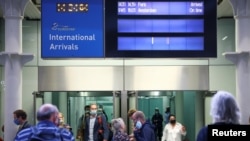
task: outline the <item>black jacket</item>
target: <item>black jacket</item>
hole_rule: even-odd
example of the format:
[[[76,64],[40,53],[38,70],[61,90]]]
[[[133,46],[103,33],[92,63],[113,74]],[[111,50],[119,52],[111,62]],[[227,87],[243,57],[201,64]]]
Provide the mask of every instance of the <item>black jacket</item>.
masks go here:
[[[17,133],[18,133],[22,130],[30,127],[32,126],[27,122],[29,121],[25,121],[22,125],[19,126]]]

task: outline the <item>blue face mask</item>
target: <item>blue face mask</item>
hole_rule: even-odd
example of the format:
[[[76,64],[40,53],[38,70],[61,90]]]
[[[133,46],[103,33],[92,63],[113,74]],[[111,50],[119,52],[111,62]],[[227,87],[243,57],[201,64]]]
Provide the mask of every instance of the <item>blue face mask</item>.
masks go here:
[[[20,123],[18,119],[14,119],[14,123],[17,125],[20,125]]]
[[[139,121],[136,122],[136,127],[135,125],[136,129],[140,129],[142,127],[142,123]]]

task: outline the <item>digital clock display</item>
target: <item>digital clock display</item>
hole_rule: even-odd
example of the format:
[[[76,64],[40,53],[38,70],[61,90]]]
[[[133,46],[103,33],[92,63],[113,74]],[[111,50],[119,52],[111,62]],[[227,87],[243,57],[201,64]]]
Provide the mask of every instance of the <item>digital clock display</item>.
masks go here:
[[[58,13],[59,12],[88,12],[89,8],[89,4],[85,3],[57,3],[56,8]]]
[[[216,11],[217,7],[216,0],[181,0],[177,1],[171,0],[145,0],[141,1],[135,0],[116,0],[116,2],[106,1],[105,6],[105,18],[106,34],[105,38],[106,43],[105,47],[106,57],[117,57],[152,58],[189,57],[217,57],[217,41],[216,36],[217,32],[216,27],[217,16]]]

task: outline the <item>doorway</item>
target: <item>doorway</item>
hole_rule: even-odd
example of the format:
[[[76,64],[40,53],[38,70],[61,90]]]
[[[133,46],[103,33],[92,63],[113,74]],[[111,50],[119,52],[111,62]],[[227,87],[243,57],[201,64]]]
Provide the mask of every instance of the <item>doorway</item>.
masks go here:
[[[36,102],[35,106],[36,110],[41,104],[46,103],[51,103],[55,105],[59,108],[59,111],[63,113],[66,121],[72,128],[75,136],[80,122],[80,118],[84,112],[84,106],[93,103],[100,105],[103,107],[107,115],[109,122],[114,118],[122,117],[126,123],[128,131],[128,133],[131,133],[133,124],[128,118],[126,113],[128,109],[134,108],[144,112],[147,119],[151,120],[154,113],[154,109],[158,108],[163,117],[165,112],[166,107],[170,107],[171,113],[176,115],[177,121],[181,123],[186,127],[187,131],[187,138],[191,141],[195,140],[196,135],[199,130],[204,124],[204,96],[208,91],[80,91],[82,92],[77,91],[63,92],[58,91],[56,92],[40,92],[36,94],[34,101]],[[162,122],[164,128],[166,123]]]
[[[34,115],[36,118],[36,111],[42,104],[47,103],[51,103],[57,106],[60,112],[63,113],[65,123],[71,125],[72,129],[74,135],[77,135],[77,131],[80,126],[81,121],[80,123],[81,118],[85,111],[84,110],[85,105],[89,105],[94,103],[98,105],[99,107],[101,106],[105,112],[106,113],[108,122],[109,122],[115,117],[119,117],[120,115],[120,92],[118,91],[112,92],[114,91],[90,91],[86,92],[39,92],[33,93],[34,97],[34,102],[35,108]]]

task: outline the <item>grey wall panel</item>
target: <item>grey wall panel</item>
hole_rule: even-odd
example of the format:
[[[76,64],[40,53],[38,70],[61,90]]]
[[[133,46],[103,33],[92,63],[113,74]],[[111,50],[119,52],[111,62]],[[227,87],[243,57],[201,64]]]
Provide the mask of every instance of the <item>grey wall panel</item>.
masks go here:
[[[207,66],[152,66],[131,66],[133,67],[128,66],[126,67],[125,68],[125,90],[209,90],[209,67]]]
[[[41,91],[96,91],[117,90],[122,90],[123,88],[123,67],[39,67],[38,72],[38,90]]]

